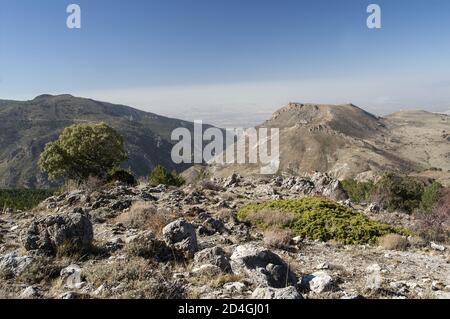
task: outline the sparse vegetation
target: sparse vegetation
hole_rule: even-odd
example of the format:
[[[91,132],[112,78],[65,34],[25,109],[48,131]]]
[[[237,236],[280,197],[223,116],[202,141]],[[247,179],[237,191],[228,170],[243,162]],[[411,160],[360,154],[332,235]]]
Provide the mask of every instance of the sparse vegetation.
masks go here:
[[[156,238],[152,232],[147,232],[149,233],[144,234],[129,242],[125,247],[125,249],[129,256],[141,257],[150,259],[152,258],[158,260],[162,257],[168,253],[165,244],[160,240]]]
[[[133,258],[133,259],[110,264],[111,263],[103,263],[90,266],[85,269],[85,274],[87,281],[95,287],[103,285],[106,289],[103,297],[133,299],[179,299],[183,298],[185,292],[183,286],[179,283],[171,280],[169,275],[160,272],[155,265],[151,262],[142,258]],[[120,282],[120,289],[110,289],[117,286]]]
[[[264,242],[266,246],[273,248],[284,249],[289,246],[290,243],[292,239],[292,231],[288,229],[269,229],[264,232]]]
[[[104,179],[109,171],[127,158],[123,139],[115,130],[103,123],[96,124],[78,124],[66,127],[57,140],[47,144],[39,159],[39,165],[42,171],[46,172],[50,180],[57,180],[60,178],[70,179],[80,182],[84,181],[90,176],[98,177]]]
[[[359,182],[355,180],[352,179],[342,180],[342,185],[344,189],[345,189],[351,200],[352,201],[358,203],[364,202],[369,200],[374,188],[374,186],[373,182]]]
[[[443,187],[440,183],[436,182],[433,182],[430,186],[426,187],[423,193],[421,198],[420,209],[425,212],[431,212],[438,202],[440,198]]]
[[[109,183],[116,182],[120,182],[131,186],[136,185],[137,182],[132,172],[128,170],[120,169],[122,168],[114,167],[108,174],[106,180]]]
[[[129,210],[123,213],[116,218],[116,223],[120,223],[129,228],[132,228],[144,230],[151,230],[155,234],[161,234],[163,228],[168,224],[177,218],[177,214],[168,211],[163,209],[157,209],[153,204],[145,202],[135,202],[130,208]]]
[[[410,213],[419,208],[425,188],[425,183],[419,179],[414,177],[397,175],[392,173],[385,173],[378,183],[377,181],[374,191],[372,195],[372,200],[380,203],[383,207],[389,211],[393,211],[398,210]]]
[[[296,216],[295,212],[291,211],[285,211],[281,215],[277,209],[269,208],[262,208],[264,209],[254,211],[252,214],[248,214],[245,216],[245,220],[253,224],[259,225],[265,228],[290,228],[295,220],[296,220]]]
[[[419,209],[424,212],[430,212],[437,203],[441,189],[443,188],[441,184],[435,181],[430,184],[419,178],[410,176],[404,176],[391,173],[385,173],[382,177],[376,184],[369,182],[360,182],[350,179],[342,181],[343,186],[352,201],[358,203],[370,201],[374,201],[380,203],[382,207],[390,211],[400,210],[407,213],[411,213]]]
[[[417,233],[427,240],[434,241],[448,242],[450,238],[450,188],[445,188],[440,190],[439,194],[439,198],[431,211],[432,212],[420,212],[415,215],[418,220],[418,224],[416,228]]]
[[[398,250],[402,251],[406,250],[409,244],[408,243],[408,239],[403,236],[396,234],[388,234],[379,238],[379,244],[383,249],[390,250]]]
[[[165,168],[160,165],[157,165],[152,172],[149,177],[149,183],[155,186],[162,184],[164,185],[171,186],[177,186],[177,187],[181,186],[185,183],[184,179],[175,172],[168,172]]]
[[[89,254],[93,251],[93,247],[90,245],[82,245],[76,242],[68,241],[66,241],[56,247],[56,257],[59,258],[70,258],[75,260],[80,259],[84,256]]]
[[[33,285],[40,284],[44,282],[48,282],[59,277],[62,266],[55,262],[52,258],[39,256],[17,277],[17,281],[29,285]]]
[[[284,222],[278,223],[282,229],[288,229],[292,231],[294,235],[298,235],[310,240],[314,240],[329,241],[333,240],[345,244],[370,243],[376,243],[379,237],[387,234],[394,233],[403,235],[410,234],[407,230],[395,227],[375,221],[370,220],[361,213],[352,210],[326,199],[314,197],[290,200],[269,201],[257,204],[251,204],[246,206],[239,210],[238,217],[244,221],[250,221],[260,228],[266,229],[270,226],[265,222],[274,218],[269,215],[283,215],[288,214],[289,218]]]
[[[28,210],[33,208],[37,206],[40,202],[49,197],[53,195],[54,190],[37,189],[0,189],[0,208],[3,210],[7,209],[7,208],[15,210]]]

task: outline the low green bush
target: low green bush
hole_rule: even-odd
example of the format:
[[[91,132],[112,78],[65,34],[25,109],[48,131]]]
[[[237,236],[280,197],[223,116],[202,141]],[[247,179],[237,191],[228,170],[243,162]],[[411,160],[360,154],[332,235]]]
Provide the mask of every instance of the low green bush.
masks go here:
[[[152,185],[156,186],[161,184],[169,186],[177,186],[177,187],[181,186],[185,183],[184,179],[175,172],[168,172],[165,168],[160,165],[157,165],[152,172],[149,177],[149,181]]]
[[[251,222],[260,229],[266,229],[270,227],[265,222],[266,218],[260,212],[266,212],[269,214],[287,214],[291,216],[286,223],[281,223],[276,226],[271,226],[291,230],[295,236],[300,236],[306,239],[312,240],[329,241],[333,240],[345,244],[353,244],[376,243],[379,237],[389,234],[409,235],[410,231],[368,219],[365,215],[326,199],[314,197],[307,197],[307,198],[288,200],[268,201],[260,203],[247,205],[238,211],[238,218],[242,221]]]
[[[341,182],[343,187],[349,196],[352,201],[358,203],[364,202],[369,200],[373,191],[374,187],[374,186],[373,182],[358,182],[352,179],[348,179]]]
[[[114,168],[108,173],[107,178],[107,182],[109,183],[116,182],[120,182],[129,185],[133,186],[137,183],[135,178],[131,171],[126,170],[119,168],[115,167],[117,168]]]
[[[383,207],[389,211],[401,211],[411,213],[418,208],[419,208],[421,203],[423,194],[426,186],[425,182],[416,177],[397,175],[393,173],[385,173],[382,177],[376,184],[372,196],[372,200],[380,203]]]
[[[435,181],[432,183],[426,181],[418,177],[400,175],[392,173],[385,173],[379,181],[375,184],[371,182],[358,182],[352,179],[343,180],[342,184],[344,188],[353,202],[358,203],[369,201],[374,201],[380,203],[383,207],[389,211],[399,210],[408,213],[412,213],[417,210],[424,212],[431,212],[433,208],[437,203],[440,197],[440,193],[443,188],[441,184]]]

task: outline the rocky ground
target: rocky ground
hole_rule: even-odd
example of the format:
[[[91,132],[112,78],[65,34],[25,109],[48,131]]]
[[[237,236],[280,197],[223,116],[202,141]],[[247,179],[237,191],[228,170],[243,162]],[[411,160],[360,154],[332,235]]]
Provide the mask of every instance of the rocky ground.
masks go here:
[[[325,196],[352,207],[341,188],[339,182],[323,174],[316,174],[308,178],[277,177],[270,179],[243,178],[237,175],[178,188],[118,185],[91,190],[77,190],[49,198],[31,212],[0,214],[0,297],[7,298],[281,298],[299,299],[304,298],[450,298],[450,247],[409,238],[407,248],[400,250],[390,250],[376,246],[315,242],[294,238],[282,249],[269,246],[262,233],[247,224],[239,222],[236,216],[237,209],[248,203],[271,199],[292,198],[315,195]],[[369,207],[354,206],[372,218],[410,228],[415,224],[414,218],[409,215],[386,213],[369,204]],[[81,253],[73,251],[68,242],[76,242],[79,247],[90,247]]]

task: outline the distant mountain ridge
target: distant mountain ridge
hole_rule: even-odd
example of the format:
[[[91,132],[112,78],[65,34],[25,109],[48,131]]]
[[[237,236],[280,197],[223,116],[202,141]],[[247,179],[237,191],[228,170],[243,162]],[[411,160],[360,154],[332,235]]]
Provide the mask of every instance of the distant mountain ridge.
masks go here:
[[[337,178],[356,178],[360,179],[389,170],[410,173],[422,174],[439,179],[450,185],[450,116],[422,111],[402,111],[383,117],[377,117],[352,104],[334,105],[291,103],[274,113],[272,117],[259,126],[280,128],[280,173],[300,175],[317,171],[329,173]],[[37,161],[46,143],[55,140],[64,128],[75,123],[104,122],[114,128],[124,137],[129,159],[123,166],[131,169],[138,176],[147,176],[156,165],[160,164],[171,170],[183,171],[189,168],[188,164],[176,165],[170,160],[173,143],[169,138],[174,128],[185,127],[193,132],[194,123],[138,110],[131,107],[67,95],[41,95],[29,101],[0,100],[0,188],[31,187],[44,187],[49,186],[46,176],[38,170]],[[257,175],[260,169],[254,165],[237,165],[209,167],[212,176],[226,176],[235,172],[245,175]],[[204,125],[204,129],[211,126]]]
[[[428,170],[442,172],[436,176],[449,183],[450,161],[450,144],[447,139],[450,133],[450,117],[443,114],[436,114],[423,111],[410,111],[400,112],[384,117],[378,117],[352,104],[334,105],[291,103],[274,113],[272,117],[260,125],[260,127],[280,127],[280,172],[295,174],[311,173],[316,171],[329,173],[338,178],[363,178],[381,173],[387,170],[408,173],[422,173]],[[236,170],[244,175],[258,174],[259,168],[254,165],[233,165],[211,168],[217,176],[225,176]]]
[[[38,158],[46,143],[57,139],[62,130],[66,127],[76,123],[104,122],[114,128],[124,137],[129,159],[123,166],[131,168],[137,176],[147,176],[156,164],[160,164],[169,169],[181,171],[187,168],[187,165],[177,165],[172,162],[170,155],[173,143],[170,139],[170,135],[173,129],[184,126],[193,132],[193,123],[138,110],[128,106],[119,105],[66,95],[59,95],[55,96],[46,94],[29,101],[22,101],[0,100],[0,188],[19,187],[43,187],[49,185],[45,175],[40,172],[37,166]]]

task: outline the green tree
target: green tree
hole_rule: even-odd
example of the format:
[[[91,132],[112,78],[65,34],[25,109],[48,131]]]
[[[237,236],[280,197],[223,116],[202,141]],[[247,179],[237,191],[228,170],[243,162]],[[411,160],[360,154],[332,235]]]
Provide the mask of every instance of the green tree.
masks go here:
[[[157,165],[152,172],[149,177],[149,182],[153,185],[157,185],[162,184],[170,186],[180,186],[184,184],[185,180],[181,177],[175,172],[169,173],[165,168],[160,165]]]
[[[96,124],[81,124],[73,125],[64,129],[64,130],[56,141],[48,143],[40,156],[39,165],[42,171],[47,173],[50,180],[56,180],[61,177],[79,182],[84,181],[90,176],[105,178],[109,170],[118,165],[127,158],[124,146],[123,138],[113,129],[104,123],[98,123]]]

